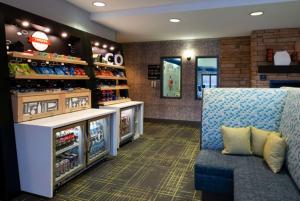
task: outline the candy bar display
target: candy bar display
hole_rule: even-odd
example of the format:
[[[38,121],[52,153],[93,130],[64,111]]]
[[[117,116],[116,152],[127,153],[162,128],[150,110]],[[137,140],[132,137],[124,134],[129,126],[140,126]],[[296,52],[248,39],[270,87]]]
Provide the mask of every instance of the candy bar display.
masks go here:
[[[110,77],[125,78],[125,75],[123,71],[122,70],[114,69],[103,69],[99,68],[101,69],[98,68],[95,72],[95,73],[97,76]]]

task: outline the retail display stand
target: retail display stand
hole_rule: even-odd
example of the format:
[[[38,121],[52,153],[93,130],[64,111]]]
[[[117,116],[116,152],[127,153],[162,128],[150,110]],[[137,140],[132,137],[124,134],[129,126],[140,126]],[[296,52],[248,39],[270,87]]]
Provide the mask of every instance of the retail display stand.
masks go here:
[[[94,62],[95,67],[94,74],[95,72],[95,77],[98,81],[97,88],[100,92],[96,97],[98,101],[97,100],[97,104],[103,106],[116,104],[131,101],[131,100],[128,96],[128,91],[129,87],[127,84],[127,79],[125,70],[125,66],[122,66],[104,63],[98,62]]]
[[[118,130],[119,114],[114,110],[88,109],[80,111],[55,116],[36,120],[19,123],[15,123],[15,132],[21,189],[23,191],[51,198],[55,189],[89,167],[107,156],[117,156],[118,139],[117,136]]]
[[[143,135],[143,130],[144,108],[144,102],[138,101],[130,101],[128,102],[105,106],[100,106],[100,110],[101,109],[115,110],[117,114],[117,125],[116,129],[117,133],[118,147],[124,142],[125,142],[129,140],[134,140],[138,138],[142,135]]]

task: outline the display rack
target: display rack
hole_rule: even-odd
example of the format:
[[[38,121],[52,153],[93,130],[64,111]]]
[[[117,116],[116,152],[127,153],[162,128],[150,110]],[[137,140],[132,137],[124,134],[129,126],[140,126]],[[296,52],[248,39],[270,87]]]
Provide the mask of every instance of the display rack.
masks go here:
[[[86,66],[89,64],[86,61],[73,59],[57,58],[49,57],[45,56],[35,55],[30,53],[26,53],[13,51],[7,53],[8,55],[9,56],[17,58],[28,59],[32,60],[45,61],[61,63],[74,64],[78,65],[82,65]]]
[[[106,67],[118,69],[125,69],[125,66],[116,65],[104,63],[98,62],[94,62],[94,65],[101,67]]]
[[[85,75],[86,76],[80,76],[72,75],[74,76],[60,75],[43,75],[33,74],[31,75],[16,75],[12,77],[15,79],[34,79],[39,80],[37,79],[54,80],[89,80],[89,77]]]
[[[103,97],[95,97],[98,99],[97,104],[103,106],[107,105],[111,105],[130,101],[132,100],[128,97],[128,93],[129,87],[127,84],[126,70],[125,66],[116,65],[98,62],[94,62],[95,67],[96,67],[94,71],[95,73],[95,78],[100,82],[100,86],[97,86],[97,91],[98,89],[101,93],[107,91],[113,91],[112,93],[114,98],[112,98],[107,100],[103,100]],[[113,71],[120,71],[122,72],[122,76],[111,76],[112,72]],[[108,75],[98,75],[97,71],[103,71],[110,71],[111,73]],[[127,94],[124,98],[124,94],[123,96],[125,89],[126,90],[125,94]],[[105,84],[108,80],[109,84],[107,85]],[[102,96],[104,95],[99,95]]]

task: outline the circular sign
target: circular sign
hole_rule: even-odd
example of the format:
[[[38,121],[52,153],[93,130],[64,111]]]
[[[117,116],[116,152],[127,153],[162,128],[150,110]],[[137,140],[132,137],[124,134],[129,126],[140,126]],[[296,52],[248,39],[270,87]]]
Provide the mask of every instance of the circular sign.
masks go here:
[[[48,47],[50,44],[50,42],[47,35],[43,32],[39,31],[37,31],[33,33],[31,37],[29,37],[29,42],[31,42],[34,48],[39,51],[45,51]]]

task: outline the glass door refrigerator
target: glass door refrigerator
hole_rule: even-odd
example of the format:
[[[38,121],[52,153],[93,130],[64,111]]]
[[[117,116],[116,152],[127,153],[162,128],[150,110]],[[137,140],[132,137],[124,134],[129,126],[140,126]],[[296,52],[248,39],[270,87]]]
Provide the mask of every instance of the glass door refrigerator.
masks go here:
[[[78,123],[59,128],[53,130],[54,134],[53,148],[54,152],[54,166],[53,170],[55,171],[53,175],[54,175],[54,183],[56,187],[64,183],[86,167],[86,157],[85,153],[86,153],[85,141],[86,125],[85,127],[86,122]]]
[[[120,143],[133,139],[134,135],[135,135],[136,123],[136,107],[129,107],[127,108],[121,109],[120,114]]]
[[[110,116],[106,115],[108,116],[103,116],[100,118],[93,119],[88,121],[87,143],[87,165],[89,165],[103,157],[109,154],[109,152],[111,144],[110,135],[111,137]]]

